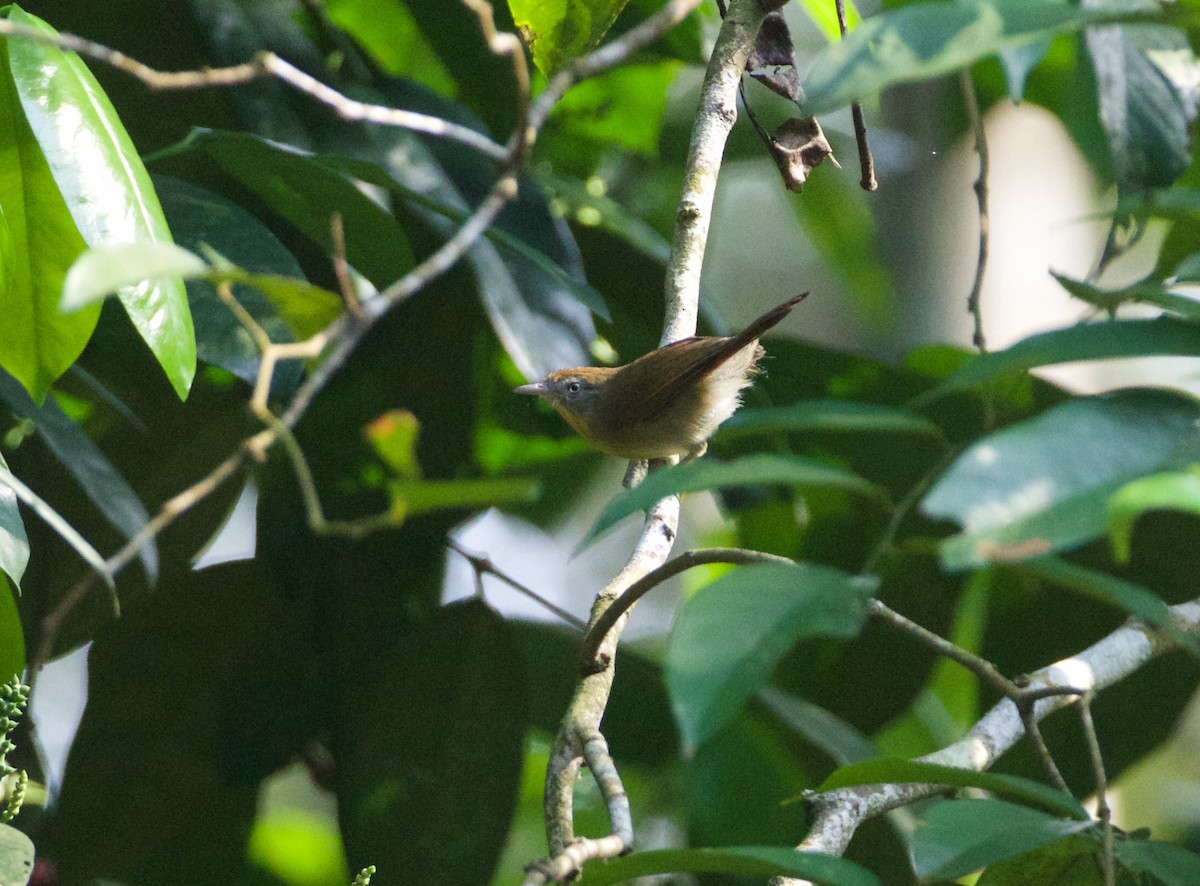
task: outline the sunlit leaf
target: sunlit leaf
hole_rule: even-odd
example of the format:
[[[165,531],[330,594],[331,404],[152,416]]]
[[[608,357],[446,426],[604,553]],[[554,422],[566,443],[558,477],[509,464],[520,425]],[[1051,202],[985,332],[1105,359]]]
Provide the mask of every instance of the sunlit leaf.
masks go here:
[[[64,282],[61,308],[66,311],[78,310],[124,287],[162,278],[198,276],[206,272],[209,267],[199,256],[170,242],[160,241],[146,241],[138,243],[112,243],[95,247],[84,252],[71,266]]]
[[[1108,498],[1120,487],[1137,478],[1200,460],[1200,442],[1195,433],[1200,406],[1187,396],[1161,391],[1132,389],[1111,395],[1074,399],[1032,419],[996,432],[970,446],[939,478],[922,502],[922,509],[931,516],[960,523],[964,532],[941,543],[941,558],[947,569],[963,570],[994,561],[1020,560],[1073,548],[1101,534],[1108,527]]]
[[[596,47],[628,0],[525,0],[508,0],[512,16],[526,44],[530,47],[535,64],[544,74],[551,74],[568,61]]]
[[[35,847],[31,839],[23,832],[7,824],[0,824],[0,881],[8,886],[24,886],[29,882],[34,869]]]
[[[172,242],[155,190],[137,152],[105,93],[79,57],[44,41],[11,40],[8,49],[9,68],[16,93],[51,174],[83,240],[92,246],[114,242]],[[117,293],[129,317],[157,359],[179,397],[185,399],[195,372],[196,356],[194,332],[183,284],[179,279],[155,279]],[[15,6],[9,6],[8,20],[54,35],[54,29]]]
[[[799,641],[815,637],[852,637],[860,630],[867,614],[867,601],[875,589],[875,582],[812,564],[761,564],[742,567],[726,574],[686,600],[676,614],[665,664],[666,681],[685,750],[690,752],[731,720],[743,704],[768,682],[777,662]]]
[[[0,575],[0,674],[6,674],[10,677],[23,674],[26,663],[26,651],[24,633],[15,597],[16,591],[4,575]]]

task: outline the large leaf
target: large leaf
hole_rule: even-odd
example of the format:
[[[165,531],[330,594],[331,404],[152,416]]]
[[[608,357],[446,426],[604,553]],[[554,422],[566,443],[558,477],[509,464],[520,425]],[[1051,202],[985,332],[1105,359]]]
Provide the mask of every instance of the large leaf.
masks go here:
[[[14,491],[7,487],[0,485],[0,570],[12,580],[13,584],[19,587],[22,576],[28,563],[30,551],[28,539],[17,503],[17,497]],[[0,453],[0,468],[7,469],[7,464]]]
[[[759,454],[727,462],[707,458],[651,472],[640,485],[619,495],[604,510],[582,544],[587,544],[625,517],[647,508],[659,500],[670,495],[738,486],[775,484],[812,488],[831,487],[882,500],[882,490],[856,474],[815,460],[797,457]]]
[[[349,177],[321,163],[307,152],[244,133],[197,129],[187,139],[171,149],[172,153],[203,151],[225,171],[268,203],[270,207],[323,249],[332,250],[332,216],[339,212],[343,222],[347,262],[379,288],[387,286],[412,267],[413,261],[405,233],[393,216],[363,193]]]
[[[29,881],[34,869],[35,853],[35,846],[27,835],[8,824],[0,824],[0,881],[7,886],[25,886]]]
[[[1180,646],[1200,658],[1200,640],[1176,624],[1166,603],[1159,597],[1147,589],[1131,582],[1054,557],[1045,557],[1029,561],[1021,565],[1021,571],[1117,606],[1151,627],[1159,630]]]
[[[0,371],[0,399],[17,415],[31,421],[42,440],[108,521],[128,539],[138,533],[149,519],[147,511],[129,484],[78,424],[65,414],[52,397],[40,406],[36,405],[22,388],[9,376]],[[156,543],[152,539],[140,549],[139,556],[148,578],[153,584],[159,570]]]
[[[956,389],[966,388],[1008,373],[1068,362],[1150,356],[1200,356],[1200,325],[1172,318],[1156,318],[1148,320],[1105,321],[1068,327],[1030,336],[1003,350],[979,355],[940,385],[919,399],[930,400]]]
[[[9,678],[23,674],[26,663],[26,651],[24,633],[15,597],[15,589],[11,587],[6,577],[0,574],[0,673]]]
[[[49,170],[83,240],[90,245],[112,242],[171,241],[171,236],[151,181],[131,141],[106,95],[79,57],[40,40],[10,40],[8,58],[13,85],[29,125],[46,159]],[[179,397],[185,399],[195,372],[196,358],[194,331],[183,285],[179,279],[154,280],[121,291],[118,296],[135,327],[155,355]],[[14,5],[9,10],[8,20],[54,35],[53,28]]]
[[[515,0],[514,0],[507,0],[514,20],[526,42],[530,46],[535,64],[544,74],[551,74],[565,63],[597,46],[628,0]]]
[[[1021,854],[1091,827],[1091,821],[1057,819],[1035,810],[998,800],[979,799],[942,801],[930,807],[924,817],[924,825],[913,832],[912,849],[915,871],[919,877],[935,880],[952,880],[995,862]]]
[[[1152,510],[1168,510],[1200,515],[1200,475],[1194,471],[1157,474],[1132,481],[1115,492],[1108,502],[1109,531],[1117,561],[1126,562],[1130,559],[1134,524],[1141,515]]]
[[[26,116],[8,70],[9,43],[0,40],[0,164],[0,316],[0,366],[18,380],[35,399],[41,402],[53,382],[74,362],[90,338],[99,315],[99,306],[74,314],[64,313],[59,306],[60,289],[66,270],[85,244]]]
[[[1130,870],[1139,873],[1149,875],[1164,886],[1190,886],[1200,881],[1200,856],[1180,846],[1160,841],[1129,839],[1122,839],[1115,844],[1115,854],[1120,863]]]
[[[910,434],[940,437],[942,432],[934,423],[914,413],[898,408],[846,400],[807,400],[791,404],[773,407],[743,408],[721,426],[722,434],[738,432],[801,431],[812,432],[902,434]]]
[[[927,782],[962,787],[975,787],[984,789],[1003,797],[1040,807],[1055,814],[1087,821],[1089,817],[1085,809],[1069,794],[1038,782],[1016,776],[937,765],[916,760],[880,758],[858,762],[841,767],[829,776],[819,789],[823,791],[850,786],[880,783],[916,783]]]
[[[1195,65],[1186,34],[1178,29],[1161,26],[1112,26],[1087,29],[1084,42],[1096,76],[1100,120],[1105,132],[1117,182],[1122,191],[1144,191],[1150,188],[1170,185],[1191,162],[1189,126],[1196,113],[1184,96],[1190,84],[1173,82],[1168,70],[1154,60],[1183,54]]]
[[[691,751],[732,719],[743,703],[767,684],[777,663],[799,640],[822,636],[847,638],[856,635],[867,616],[867,601],[875,589],[874,581],[813,564],[761,564],[740,568],[717,580],[684,602],[676,616],[665,664],[666,680],[684,748]]]
[[[733,846],[731,847],[655,850],[640,852],[602,864],[594,863],[585,866],[583,877],[578,882],[579,886],[608,886],[627,882],[636,877],[673,873],[726,874],[758,878],[779,875],[805,878],[809,882],[831,886],[878,886],[880,880],[867,870],[845,859],[814,853],[802,853],[786,847],[758,846]]]
[[[1063,32],[1078,30],[1090,23],[1108,20],[1128,9],[1112,6],[1081,8],[1070,4],[1027,0],[953,0],[949,2],[917,2],[868,18],[842,42],[831,44],[817,55],[804,86],[807,94],[804,112],[817,115],[867,97],[890,85],[928,79],[956,71],[986,57]]]
[[[941,556],[946,569],[959,570],[974,568],[988,562],[1020,559],[1072,549],[1106,531],[1108,499],[1119,487],[1141,476],[1184,466],[1200,458],[1200,442],[1194,430],[1200,417],[1200,404],[1186,396],[1160,391],[1134,389],[1115,394],[1071,400],[1037,417],[988,436],[968,448],[936,482],[921,504],[927,515],[960,523],[964,531],[942,543]]]
[[[519,780],[525,724],[524,677],[519,667],[495,667],[498,655],[510,662],[519,661],[519,652],[506,622],[478,599],[441,607],[417,629],[399,638],[396,654],[383,664],[384,676],[368,708],[360,709],[334,728],[338,752],[337,783],[338,811],[352,867],[375,862],[382,870],[405,871],[397,880],[432,884],[487,883],[507,832]]]

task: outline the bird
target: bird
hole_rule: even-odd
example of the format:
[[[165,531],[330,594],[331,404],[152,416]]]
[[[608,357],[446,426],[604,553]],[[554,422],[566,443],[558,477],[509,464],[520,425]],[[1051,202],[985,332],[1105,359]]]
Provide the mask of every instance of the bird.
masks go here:
[[[549,404],[591,445],[602,452],[630,460],[655,460],[678,456],[686,462],[704,454],[709,436],[740,407],[742,390],[751,385],[764,351],[758,339],[783,319],[808,292],[793,297],[763,314],[737,335],[726,337],[694,336],[668,344],[620,367],[581,367],[556,370],[539,382],[518,386],[513,393],[536,396]]]

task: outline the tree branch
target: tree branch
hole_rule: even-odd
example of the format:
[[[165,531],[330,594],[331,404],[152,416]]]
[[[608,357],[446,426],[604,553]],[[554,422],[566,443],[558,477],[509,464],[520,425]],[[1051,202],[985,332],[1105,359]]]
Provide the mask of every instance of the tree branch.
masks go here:
[[[1031,706],[1034,722],[1074,702],[1069,695],[1099,692],[1136,671],[1154,657],[1174,647],[1171,642],[1139,622],[1133,620],[1081,652],[1029,674],[1030,691],[1051,693]],[[867,819],[944,791],[943,785],[909,783],[865,785],[838,789],[811,797],[813,815],[812,826],[797,850],[842,855],[858,827]],[[994,706],[962,739],[936,752],[920,757],[920,761],[978,771],[987,769],[1026,733],[1014,702],[1007,699]],[[1200,631],[1200,602],[1193,601],[1171,607],[1172,614],[1183,630]],[[771,886],[801,886],[802,881],[789,878],[775,878]]]

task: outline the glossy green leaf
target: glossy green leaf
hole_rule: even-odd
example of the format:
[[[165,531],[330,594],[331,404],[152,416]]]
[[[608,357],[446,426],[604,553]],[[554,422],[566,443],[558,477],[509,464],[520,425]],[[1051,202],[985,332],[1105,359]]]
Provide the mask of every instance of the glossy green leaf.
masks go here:
[[[1130,839],[1120,839],[1115,845],[1114,849],[1117,860],[1125,867],[1134,872],[1152,877],[1163,886],[1192,886],[1200,881],[1200,856],[1180,846],[1162,841]]]
[[[1055,557],[1043,557],[1020,564],[1021,571],[1116,606],[1150,626],[1160,631],[1181,647],[1200,658],[1200,640],[1179,627],[1175,622],[1167,605],[1159,596],[1135,583]]]
[[[652,506],[656,501],[671,495],[747,485],[783,485],[805,488],[832,487],[882,501],[883,492],[880,488],[852,472],[811,459],[789,456],[758,454],[727,462],[706,458],[651,472],[640,485],[617,496],[605,509],[581,544],[586,545],[624,518]]]
[[[941,437],[941,431],[936,425],[923,417],[903,409],[847,400],[807,400],[783,406],[741,409],[721,426],[721,434],[785,431],[849,433],[908,434]]]
[[[1156,510],[1168,510],[1200,515],[1200,475],[1193,471],[1158,474],[1134,480],[1117,490],[1108,501],[1109,532],[1116,559],[1120,562],[1129,562],[1134,524],[1146,512]]]
[[[118,529],[127,540],[143,529],[150,516],[134,490],[82,428],[68,417],[52,397],[38,407],[11,377],[0,372],[0,398],[15,414],[32,422],[38,435],[109,523]],[[150,583],[154,583],[158,570],[158,557],[156,544],[152,538],[138,554]]]
[[[855,763],[839,768],[822,783],[820,790],[825,791],[848,786],[882,783],[933,783],[961,787],[981,788],[1004,798],[1039,807],[1051,813],[1084,821],[1090,821],[1087,811],[1069,794],[1033,780],[1011,775],[977,771],[922,762],[918,760],[879,758]]]
[[[8,42],[0,41],[0,270],[0,359],[0,366],[20,382],[35,400],[42,401],[54,381],[74,362],[90,338],[99,315],[99,306],[74,314],[64,313],[59,306],[63,278],[72,261],[85,247],[43,151],[29,125],[8,69]]]
[[[1170,185],[1191,163],[1189,126],[1196,113],[1188,107],[1193,83],[1175,81],[1155,59],[1183,53],[1195,64],[1186,33],[1175,28],[1113,25],[1085,30],[1084,43],[1096,78],[1100,121],[1106,135],[1118,187],[1124,192],[1138,192]]]
[[[182,142],[169,150],[169,154],[203,151],[226,172],[263,199],[275,211],[321,248],[332,251],[331,220],[335,212],[342,215],[347,262],[379,288],[386,287],[414,265],[406,234],[394,217],[362,192],[349,177],[316,160],[312,154],[245,133],[197,129]]]
[[[983,799],[941,801],[931,806],[924,816],[923,826],[917,828],[912,837],[912,849],[915,871],[919,877],[935,880],[952,880],[995,862],[1021,854],[1091,827],[1091,821],[1057,819],[1038,811],[999,800]]]
[[[816,637],[851,637],[858,633],[867,615],[867,602],[875,589],[875,582],[867,578],[856,578],[836,570],[811,564],[761,564],[737,568],[685,600],[676,615],[665,663],[666,681],[685,750],[690,752],[732,719],[744,703],[767,684],[778,661],[799,641]]]
[[[526,0],[507,0],[513,19],[531,50],[535,64],[545,74],[550,75],[568,61],[596,47],[626,4],[626,0]]]
[[[16,589],[4,575],[0,575],[0,674],[5,674],[9,677],[23,674],[26,664],[26,650],[23,627],[16,601]],[[7,487],[3,487],[2,491],[7,491]]]
[[[985,57],[1060,33],[1079,30],[1089,24],[1113,19],[1114,15],[1129,14],[1127,9],[1111,6],[1082,8],[1064,3],[1037,3],[1026,0],[952,0],[948,2],[917,2],[868,18],[843,41],[829,45],[817,55],[805,83],[805,113],[820,114],[867,97],[890,85],[929,79],[961,69]]]
[[[939,397],[952,390],[966,388],[1008,373],[1068,362],[1150,356],[1200,356],[1200,325],[1171,318],[1158,318],[1147,320],[1104,321],[1059,329],[1029,337],[1004,350],[979,355],[943,383],[919,399],[923,402]]]
[[[0,486],[0,570],[9,577],[18,588],[28,562],[30,551],[28,539],[18,507],[16,494],[9,488]],[[0,468],[7,470],[7,464],[0,453]]]
[[[656,850],[639,852],[601,864],[593,862],[585,867],[579,886],[609,886],[627,882],[636,877],[675,873],[726,874],[760,878],[776,875],[802,877],[811,882],[828,886],[879,886],[880,880],[867,870],[845,859],[814,853],[801,853],[786,847],[758,846],[731,846],[733,847]]]
[[[102,88],[78,56],[41,41],[15,40],[9,42],[8,59],[13,85],[29,125],[46,159],[49,170],[83,240],[92,246],[114,242],[172,242],[155,190],[134,146]],[[164,279],[121,290],[118,295],[130,319],[159,362],[180,399],[185,399],[195,372],[196,358],[194,330],[183,284],[179,279]],[[56,33],[47,24],[14,6],[9,7],[8,20],[52,34]]]
[[[198,256],[188,250],[169,242],[146,241],[138,243],[109,243],[92,248],[81,254],[68,271],[63,287],[62,308],[67,311],[75,311],[103,298],[121,288],[138,284],[143,281],[174,277],[188,277],[201,275],[208,270],[208,265]]]
[[[29,881],[33,872],[35,857],[35,846],[27,835],[8,824],[0,824],[0,882],[8,886],[25,886]]]
[[[1108,498],[1119,488],[1137,477],[1200,461],[1200,443],[1195,434],[1200,405],[1187,396],[1161,391],[1133,389],[1109,395],[1074,399],[1029,420],[994,433],[968,448],[935,483],[920,505],[928,516],[958,522],[965,531],[941,543],[941,559],[946,568],[956,571],[975,568],[991,561],[1019,560],[1074,548],[1106,531]]]

